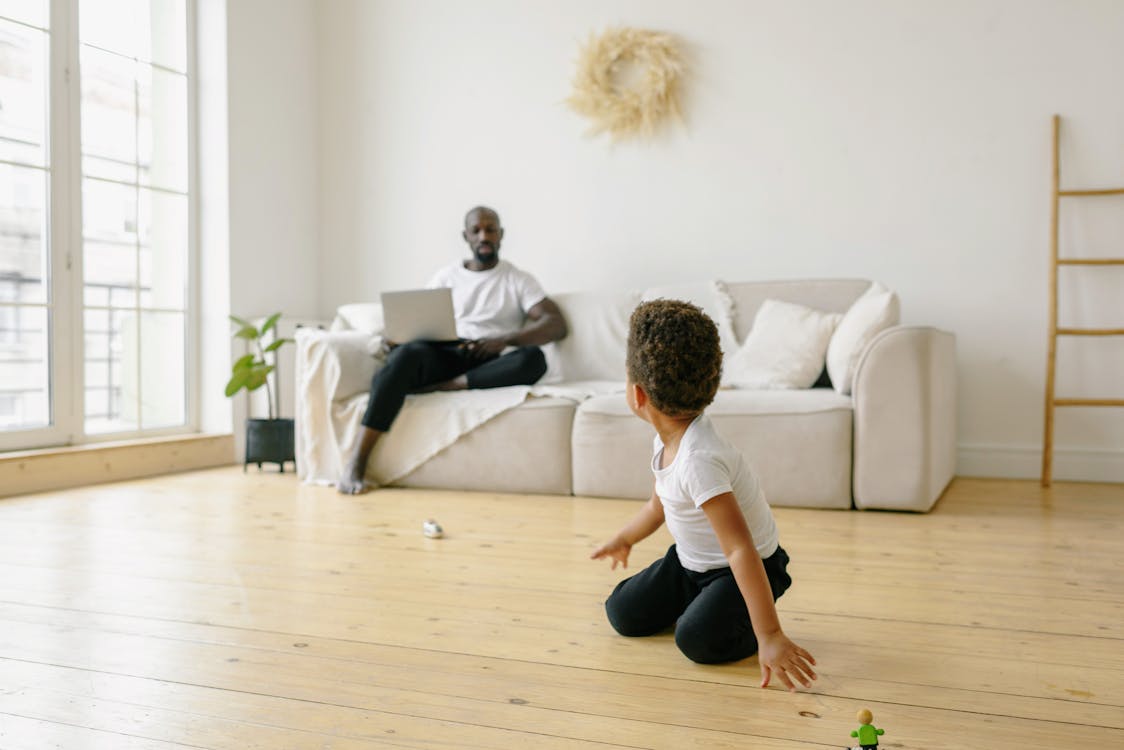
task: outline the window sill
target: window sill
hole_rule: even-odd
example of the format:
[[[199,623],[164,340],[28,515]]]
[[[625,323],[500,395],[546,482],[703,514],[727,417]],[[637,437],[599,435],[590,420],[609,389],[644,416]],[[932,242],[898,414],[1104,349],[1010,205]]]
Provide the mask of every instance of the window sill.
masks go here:
[[[0,497],[26,494],[228,465],[235,463],[233,434],[197,434],[0,453]]]

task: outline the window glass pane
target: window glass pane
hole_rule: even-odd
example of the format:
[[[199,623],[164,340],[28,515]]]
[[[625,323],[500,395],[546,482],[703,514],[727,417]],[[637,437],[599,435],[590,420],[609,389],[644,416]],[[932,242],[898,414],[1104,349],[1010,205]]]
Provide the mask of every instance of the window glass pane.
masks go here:
[[[47,309],[39,306],[33,307],[0,303],[0,429],[23,429],[48,426],[50,420],[49,403],[49,375]]]
[[[83,180],[83,238],[88,241],[92,240],[133,246],[137,245],[138,210],[136,187],[94,180]]]
[[[141,33],[142,23],[147,27],[147,3],[142,0],[79,0],[79,39],[82,44],[100,48],[128,58],[147,57],[148,35]]]
[[[132,310],[112,310],[108,312],[108,320],[97,311],[86,310],[86,328],[84,358],[87,371],[91,368],[103,374],[103,382],[96,384],[89,382],[85,383],[85,430],[92,434],[136,430],[138,426],[137,401],[138,355],[138,332],[136,312]]]
[[[183,192],[187,191],[187,80],[184,75],[142,65],[139,69],[141,75],[138,84],[138,145],[141,183]]]
[[[186,6],[184,0],[80,0],[80,42],[131,58],[152,62],[181,72],[186,69]]]
[[[140,221],[141,241],[140,269],[141,307],[182,310],[186,308],[188,237],[188,201],[187,196],[141,189]]]
[[[86,306],[105,305],[120,308],[134,308],[137,303],[136,278],[137,270],[137,251],[132,247],[87,242],[84,249],[85,300]]]
[[[110,383],[110,365],[108,361],[100,361],[94,360],[88,357],[85,364],[85,384],[88,393],[94,390],[100,391],[108,387]],[[88,346],[96,342],[93,337],[87,336],[86,341]],[[87,414],[89,414],[91,409],[91,404],[87,401]]]
[[[185,317],[183,313],[142,312],[141,339],[142,364],[141,369],[141,382],[142,406],[141,427],[148,428],[177,426],[186,424],[185,348]]]
[[[84,292],[84,304],[87,306],[109,306],[109,289],[99,286],[86,285]]]
[[[45,241],[46,203],[46,173],[39,169],[0,164],[0,298],[12,302],[46,302],[47,245]]]
[[[47,105],[46,101],[47,33],[9,22],[0,20],[0,159],[43,166],[46,159]]]
[[[186,43],[187,37],[185,0],[148,0],[150,18],[151,57],[149,59],[154,63],[179,72],[186,72]]]
[[[137,231],[138,213],[136,188],[93,180],[83,180],[83,265],[87,304],[107,304],[111,306],[135,306],[138,280]]]
[[[83,47],[81,51],[81,133],[83,160],[83,173],[87,176],[100,177],[128,182],[136,182],[137,140],[136,63],[102,51]]]
[[[102,309],[86,310],[85,317],[86,335],[92,335],[107,334],[110,330],[110,311]]]
[[[43,28],[47,28],[49,16],[49,0],[0,0],[0,17],[12,19]]]

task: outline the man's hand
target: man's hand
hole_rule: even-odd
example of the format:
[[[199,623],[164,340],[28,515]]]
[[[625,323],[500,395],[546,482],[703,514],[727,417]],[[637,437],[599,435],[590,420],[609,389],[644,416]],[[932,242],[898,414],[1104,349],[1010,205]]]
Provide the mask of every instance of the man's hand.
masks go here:
[[[627,568],[627,563],[632,545],[626,542],[618,535],[608,542],[600,546],[591,554],[590,559],[601,559],[609,556],[612,560],[612,570],[615,570],[619,563],[623,568]]]
[[[789,691],[795,691],[794,679],[806,688],[812,687],[810,682],[818,678],[811,666],[816,663],[811,654],[791,641],[784,633],[778,632],[764,639],[759,639],[759,650],[758,655],[762,673],[761,688],[767,687],[774,672]]]
[[[462,350],[468,355],[470,359],[481,361],[492,359],[499,356],[508,345],[507,341],[503,338],[486,338],[466,341],[461,344]]]

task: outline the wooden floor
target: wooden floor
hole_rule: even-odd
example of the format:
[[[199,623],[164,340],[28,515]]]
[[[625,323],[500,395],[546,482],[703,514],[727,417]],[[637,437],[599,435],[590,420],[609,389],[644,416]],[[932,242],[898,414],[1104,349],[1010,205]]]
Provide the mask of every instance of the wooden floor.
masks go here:
[[[1047,492],[1028,482],[957,480],[931,515],[776,509],[796,585],[778,604],[788,634],[817,655],[821,679],[810,693],[760,688],[756,659],[713,668],[692,664],[678,652],[670,635],[638,640],[615,636],[603,617],[602,600],[623,573],[587,559],[589,551],[633,513],[638,503],[612,500],[384,490],[359,498],[341,498],[332,489],[301,486],[286,475],[224,469],[0,501],[0,749],[57,748],[549,748],[841,748],[849,745],[857,709],[871,708],[885,748],[1124,748],[1124,486],[1062,484]],[[629,574],[666,551],[664,532],[635,548]],[[423,539],[420,525],[429,516],[442,522],[446,539]]]

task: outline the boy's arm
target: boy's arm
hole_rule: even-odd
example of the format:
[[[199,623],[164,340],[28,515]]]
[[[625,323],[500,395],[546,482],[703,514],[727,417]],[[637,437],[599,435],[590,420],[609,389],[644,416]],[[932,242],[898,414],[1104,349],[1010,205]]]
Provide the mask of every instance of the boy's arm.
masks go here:
[[[664,522],[664,510],[657,494],[653,491],[652,495],[641,509],[613,538],[596,549],[591,555],[591,559],[600,559],[607,556],[613,558],[612,570],[619,564],[626,568],[629,554],[632,546],[655,532]]]
[[[811,654],[788,639],[782,630],[773,599],[770,584],[741,510],[733,493],[728,492],[716,496],[703,503],[702,508],[715,532],[746,604],[759,648],[759,660],[762,670],[762,688],[767,686],[774,671],[789,690],[795,690],[793,678],[807,688],[816,677],[810,665],[815,665],[815,660]]]

